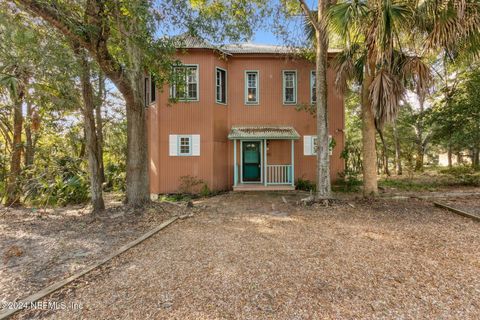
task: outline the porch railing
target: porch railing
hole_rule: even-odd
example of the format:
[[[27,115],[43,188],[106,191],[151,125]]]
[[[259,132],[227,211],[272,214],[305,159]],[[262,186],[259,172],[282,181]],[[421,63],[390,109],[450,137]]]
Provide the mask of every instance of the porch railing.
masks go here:
[[[292,182],[292,166],[290,165],[267,165],[267,184],[273,185],[278,184],[291,184]]]

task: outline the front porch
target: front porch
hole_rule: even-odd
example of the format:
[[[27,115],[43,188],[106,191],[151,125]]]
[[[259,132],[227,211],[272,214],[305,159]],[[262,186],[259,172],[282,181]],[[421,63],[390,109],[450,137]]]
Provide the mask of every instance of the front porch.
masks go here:
[[[235,186],[233,186],[233,191],[286,191],[290,191],[295,190],[295,186],[289,185],[283,184],[285,185],[268,185],[266,186],[262,184],[239,184]]]
[[[294,140],[298,139],[299,135],[293,127],[265,126],[244,126],[240,127],[232,127],[230,132],[228,138],[233,141],[233,191],[260,191],[295,190],[295,163],[294,165],[295,151]],[[277,151],[270,150],[272,145],[276,145]]]

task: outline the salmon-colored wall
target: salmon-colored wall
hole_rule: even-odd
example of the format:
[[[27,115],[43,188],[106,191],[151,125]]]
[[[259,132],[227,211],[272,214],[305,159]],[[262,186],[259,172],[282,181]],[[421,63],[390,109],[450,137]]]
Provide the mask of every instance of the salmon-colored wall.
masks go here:
[[[316,135],[316,119],[305,111],[297,111],[295,106],[283,105],[282,86],[282,70],[297,70],[297,104],[310,104],[310,73],[314,68],[314,64],[304,60],[292,60],[279,55],[244,55],[238,54],[225,58],[210,50],[195,49],[185,53],[179,53],[177,58],[185,64],[199,64],[199,102],[181,102],[168,106],[168,86],[164,87],[162,92],[157,93],[157,102],[149,107],[148,118],[148,128],[150,163],[150,181],[152,193],[166,193],[178,191],[181,176],[190,175],[204,180],[211,189],[218,190],[231,189],[233,182],[233,142],[227,139],[230,128],[235,125],[280,125],[293,126],[301,136],[295,143],[295,179],[300,177],[315,181],[316,156],[303,156],[303,135]],[[338,173],[344,170],[344,163],[340,156],[344,143],[344,117],[343,98],[337,95],[334,89],[334,78],[333,71],[329,69],[328,82],[329,93],[328,98],[329,130],[336,142],[331,159],[331,179],[338,179]],[[200,134],[201,149],[200,156],[174,157],[169,156],[169,134]],[[244,70],[259,70],[259,105],[244,105]],[[290,164],[290,141],[278,141],[270,140],[267,158],[269,164]],[[215,67],[220,67],[227,70],[227,105],[215,103]],[[240,154],[240,144],[237,144],[237,154]]]

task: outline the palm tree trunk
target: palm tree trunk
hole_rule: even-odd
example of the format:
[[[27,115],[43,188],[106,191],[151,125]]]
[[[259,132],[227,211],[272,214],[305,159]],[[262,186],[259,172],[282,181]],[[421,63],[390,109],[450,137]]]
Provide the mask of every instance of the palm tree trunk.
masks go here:
[[[19,205],[20,203],[20,184],[21,166],[22,140],[23,118],[22,107],[25,94],[25,87],[26,79],[20,79],[16,94],[13,98],[14,103],[13,110],[13,122],[14,124],[13,129],[12,150],[10,164],[10,170],[6,193],[6,206]]]
[[[323,199],[331,197],[330,167],[329,143],[328,132],[328,121],[327,98],[327,66],[328,38],[326,34],[326,28],[322,27],[316,31],[316,86],[317,108],[316,114],[317,124],[317,139],[318,143],[317,154],[317,199]],[[319,0],[318,7],[318,23],[321,27],[324,23],[323,18],[326,13],[327,1],[323,0]]]
[[[376,133],[375,120],[369,96],[370,91],[369,89],[373,79],[373,74],[375,66],[374,62],[369,62],[368,66],[365,71],[364,80],[362,84],[361,108],[362,116],[362,144],[363,166],[363,192],[364,196],[373,196],[378,194],[378,189],[376,169]]]
[[[93,208],[93,212],[97,212],[105,209],[102,192],[101,169],[100,159],[98,151],[98,142],[95,127],[95,119],[94,115],[95,105],[93,90],[91,83],[90,70],[90,66],[85,53],[83,50],[77,48],[76,51],[80,68],[80,77],[82,89],[82,93],[84,106],[82,110],[84,118],[84,123],[86,146],[88,157],[88,163],[90,180],[91,194],[91,200]]]

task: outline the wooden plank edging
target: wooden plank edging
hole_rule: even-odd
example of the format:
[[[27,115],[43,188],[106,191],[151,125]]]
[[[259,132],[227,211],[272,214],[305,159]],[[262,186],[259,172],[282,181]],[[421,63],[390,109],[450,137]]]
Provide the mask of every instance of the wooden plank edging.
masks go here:
[[[158,226],[132,241],[123,246],[103,259],[65,279],[54,283],[43,289],[17,302],[17,304],[24,306],[32,303],[56,291],[66,285],[83,276],[104,264],[135,246],[139,244],[174,222],[179,218],[177,217],[172,217]],[[0,312],[0,320],[6,319],[22,309],[5,309]]]
[[[437,207],[445,209],[453,212],[462,216],[467,217],[473,219],[477,221],[480,221],[480,216],[469,213],[440,203],[436,202],[434,202],[434,205]]]

